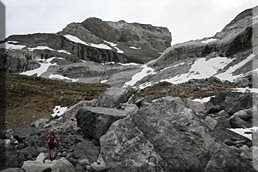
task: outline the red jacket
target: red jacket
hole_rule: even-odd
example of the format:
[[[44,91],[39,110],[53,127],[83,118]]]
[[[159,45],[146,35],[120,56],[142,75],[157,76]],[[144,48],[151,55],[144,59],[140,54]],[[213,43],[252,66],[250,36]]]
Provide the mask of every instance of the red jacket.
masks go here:
[[[47,136],[43,139],[46,141],[48,141],[51,137],[52,135],[56,141],[56,142],[60,142],[60,139],[58,137],[57,138],[53,132],[51,133],[49,133],[51,134]]]

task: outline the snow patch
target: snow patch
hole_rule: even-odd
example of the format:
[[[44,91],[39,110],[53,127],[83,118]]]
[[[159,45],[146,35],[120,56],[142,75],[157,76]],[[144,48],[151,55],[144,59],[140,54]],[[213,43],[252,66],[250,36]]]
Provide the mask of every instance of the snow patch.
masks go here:
[[[258,93],[258,88],[251,88],[245,87],[247,88],[233,88],[232,91],[235,92],[248,93]]]
[[[142,84],[138,87],[141,89],[143,89],[151,86],[153,84],[151,82],[147,82]]]
[[[233,66],[232,66],[224,72],[217,75],[215,76],[221,80],[227,80],[231,82],[232,82],[237,79],[243,76],[241,75],[243,74],[237,75],[233,75],[232,73],[238,69],[242,67],[254,58],[255,56],[256,55],[252,54],[250,55],[244,60],[237,64]]]
[[[123,63],[109,62],[100,63],[103,65],[115,65],[116,64],[124,66],[137,66],[141,64],[135,63]]]
[[[55,50],[47,46],[39,46],[32,48],[28,48],[29,51],[40,50],[47,50],[56,51],[61,53],[65,53],[70,55],[72,53],[67,52],[69,51],[63,50]]]
[[[242,128],[228,129],[234,132],[247,138],[250,140],[252,140],[252,133],[258,130],[258,127],[254,127],[250,128]]]
[[[191,100],[193,101],[201,103],[205,103],[209,101],[210,101],[211,97],[213,97],[215,96],[211,96],[209,97],[207,97],[199,99],[198,98]]]
[[[119,65],[126,66],[137,66],[141,64],[136,63],[118,63]]]
[[[31,70],[24,72],[23,72],[19,74],[24,75],[31,76],[37,74],[37,77],[39,77],[48,70],[49,67],[52,66],[57,65],[56,63],[52,64],[51,61],[56,58],[58,57],[53,57],[51,58],[50,58],[46,60],[45,60],[41,63],[39,64],[42,65],[38,68],[33,70]]]
[[[114,62],[105,62],[100,64],[104,65],[113,65],[117,63]]]
[[[109,81],[107,80],[103,80],[99,83],[107,83]]]
[[[196,60],[195,61],[192,65],[188,73],[181,74],[169,79],[164,79],[159,82],[168,82],[173,84],[177,84],[186,82],[192,79],[203,79],[208,78],[214,75],[220,70],[222,69],[230,63],[233,60],[226,57],[215,57],[217,58],[212,58],[207,60],[204,58],[200,58]]]
[[[207,39],[203,41],[201,41],[202,43],[207,44],[212,42],[217,41],[217,39],[211,38],[209,39]]]
[[[78,37],[70,35],[64,35],[64,37],[65,37],[71,41],[77,43],[83,44],[89,46],[97,48],[104,49],[112,50],[112,48],[105,44],[101,44],[87,43],[78,38]]]
[[[124,53],[124,51],[120,50],[117,46],[119,45],[111,42],[105,41],[103,42],[105,42],[111,46],[115,49],[116,49],[116,52],[119,53]]]
[[[85,44],[83,45],[88,45],[88,44],[77,37],[70,35],[64,35],[64,37],[65,37],[71,41],[76,43]]]
[[[80,79],[74,79],[67,77],[57,74],[50,74],[49,77],[51,79],[56,79],[65,80],[69,80],[73,82],[76,82]]]
[[[26,47],[25,45],[19,45],[17,41],[7,41],[9,42],[5,43],[5,47],[6,49],[15,50],[22,49]]]
[[[103,49],[112,50],[112,48],[104,44],[96,44],[90,43],[89,46],[98,48]]]
[[[119,45],[108,41],[103,41],[105,42],[111,46],[113,47],[117,47],[115,46]]]
[[[136,49],[142,49],[140,46],[139,48],[132,46],[129,47],[129,48],[138,50]]]
[[[68,107],[55,106],[55,108],[53,110],[53,114],[50,114],[54,117],[57,116],[61,116],[66,112],[67,108]]]
[[[123,53],[125,52],[116,47],[113,48],[115,48],[117,53]]]
[[[150,67],[149,68],[146,64],[141,67],[143,68],[141,72],[137,73],[132,77],[130,81],[126,82],[123,87],[133,86],[139,81],[145,77],[149,75],[153,75],[157,73],[153,71],[155,70],[154,69]]]
[[[166,67],[161,70],[161,72],[171,68],[173,68],[186,64],[183,62],[172,66]]]
[[[15,44],[19,44],[19,42],[17,41],[8,41],[7,43]]]

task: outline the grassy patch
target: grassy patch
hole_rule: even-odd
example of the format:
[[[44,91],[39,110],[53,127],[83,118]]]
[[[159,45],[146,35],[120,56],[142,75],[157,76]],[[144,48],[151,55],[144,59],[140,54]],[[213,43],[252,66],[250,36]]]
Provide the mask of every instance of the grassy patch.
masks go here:
[[[52,80],[36,77],[32,77],[10,74],[6,75],[6,76],[5,88],[6,120],[6,124],[7,128],[12,128],[23,125],[28,124],[40,118],[45,117],[49,117],[52,112],[52,110],[56,105],[63,106],[70,106],[82,100],[90,100],[98,97],[102,93],[110,86],[106,84],[95,84],[73,83],[67,83],[62,81]]]
[[[230,83],[222,83],[210,81],[207,81],[206,86],[202,83],[198,84],[190,83],[184,83],[175,85],[167,82],[161,82],[150,87],[148,87],[140,91],[138,94],[139,97],[145,97],[147,96],[152,98],[153,99],[169,96],[185,98],[201,98],[215,95],[220,91],[221,91],[236,87],[234,84]]]

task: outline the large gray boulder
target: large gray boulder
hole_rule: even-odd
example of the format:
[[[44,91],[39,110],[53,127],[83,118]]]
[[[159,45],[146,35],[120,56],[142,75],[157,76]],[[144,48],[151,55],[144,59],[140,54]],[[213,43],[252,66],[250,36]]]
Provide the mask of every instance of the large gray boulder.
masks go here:
[[[206,172],[221,172],[230,171],[239,172],[250,171],[255,172],[255,170],[253,168],[251,163],[246,164],[241,161],[242,159],[239,154],[239,151],[235,149],[230,149],[230,148],[226,146],[221,145],[217,147],[216,147],[207,165],[204,170]]]
[[[74,150],[73,154],[76,159],[82,160],[86,159],[90,162],[88,163],[92,163],[96,161],[97,161],[99,153],[99,147],[96,146],[92,143],[94,142],[85,141],[83,142],[81,142],[76,145]]]
[[[134,90],[132,89],[121,88],[115,87],[110,87],[112,88],[108,88],[98,99],[96,106],[110,108],[116,108],[121,106],[122,104],[127,102],[130,97],[134,92]]]
[[[227,91],[222,91],[224,92],[219,92],[216,96],[211,98],[209,102],[206,104],[207,112],[208,113],[213,113],[218,112],[222,110],[225,110],[228,114],[232,115],[237,112],[244,109],[248,109],[248,108],[252,107],[252,94],[250,93],[243,93]]]
[[[47,160],[46,159],[45,163],[43,162],[38,160],[34,161],[25,161],[22,167],[26,172],[44,172],[48,171],[55,172],[75,172],[75,170],[73,166],[69,161],[64,158],[62,158],[60,159],[51,161]]]
[[[77,125],[84,131],[86,135],[93,137],[93,138],[98,139],[103,135],[104,135],[109,128],[112,123],[127,116],[127,112],[126,111],[108,108],[96,107],[84,107],[80,109],[76,115],[77,121]]]
[[[186,102],[179,98],[165,97],[166,98],[159,99],[149,106],[141,109],[126,118],[113,123],[108,131],[100,140],[102,156],[110,171],[194,171],[204,171],[216,147],[220,146],[222,139],[218,143],[210,133],[216,125],[216,120],[201,119],[196,113],[196,112],[188,107]],[[242,164],[231,165],[229,161],[224,163],[231,168],[225,168],[225,171],[231,171],[239,165],[241,166],[241,169],[249,170],[249,163],[236,155],[236,160]],[[226,145],[222,144],[227,148],[229,153],[231,148]],[[214,121],[210,123],[207,121]]]
[[[16,140],[20,141],[27,138],[28,137],[32,135],[36,135],[41,132],[40,131],[39,129],[32,126],[26,125],[28,126],[24,126],[20,127],[14,129],[14,131],[13,135]]]

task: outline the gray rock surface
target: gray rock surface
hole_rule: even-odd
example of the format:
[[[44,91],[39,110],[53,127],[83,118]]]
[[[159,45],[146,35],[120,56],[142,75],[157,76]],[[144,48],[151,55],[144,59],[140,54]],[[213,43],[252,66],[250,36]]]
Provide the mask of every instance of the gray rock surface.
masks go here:
[[[232,116],[229,121],[230,121],[230,125],[231,123],[232,128],[251,128],[253,126],[251,121],[248,121],[250,122],[244,120],[239,117],[235,116]]]
[[[242,159],[237,151],[228,147],[221,145],[214,150],[213,154],[210,159],[207,165],[204,170],[206,172],[226,172],[233,171],[240,172],[247,171],[251,171],[255,172],[255,170],[253,168],[251,163],[245,163],[240,160]]]
[[[37,62],[32,60],[38,57],[38,55],[33,53],[29,53],[23,50],[15,50],[6,51],[0,50],[0,56],[1,54],[0,63],[0,69],[2,70],[6,70],[7,72],[14,73],[18,73],[23,72],[28,70],[32,70],[37,68],[41,65]]]
[[[207,43],[208,44],[201,42],[210,38],[207,38],[202,40],[198,40],[190,41],[180,44],[175,45],[169,48],[160,56],[158,60],[152,64],[159,67],[162,66],[166,66],[166,65],[176,61],[188,58],[204,57],[214,52],[218,52],[218,56],[224,56],[228,57],[232,56],[238,52],[238,58],[241,58],[243,54],[239,53],[245,51],[249,48],[249,55],[251,52],[252,43],[251,45],[252,25],[256,26],[254,21],[252,24],[252,8],[244,11],[237,16],[227,25],[221,31],[216,34],[211,38],[218,40]]]
[[[108,88],[98,99],[96,106],[110,108],[116,108],[121,107],[122,103],[126,103],[128,100],[132,95],[135,91],[136,90],[130,89],[114,87],[110,87],[112,88]]]
[[[119,171],[123,170],[138,171],[204,171],[205,167],[209,169],[207,165],[217,146],[222,146],[220,142],[216,142],[209,131],[211,131],[215,127],[210,128],[198,117],[192,109],[188,108],[184,102],[179,98],[167,97],[156,101],[151,105],[138,111],[126,118],[113,123],[107,133],[100,138],[101,149],[101,153],[110,171]],[[235,157],[240,164],[231,165],[232,161],[225,161],[225,166],[230,166],[224,170],[228,171],[233,170],[236,166],[240,166],[247,170],[249,168],[250,162],[245,161],[239,156]],[[233,151],[227,145],[226,147],[227,151]]]
[[[26,172],[42,172],[46,171],[57,172],[63,171],[61,172],[75,172],[75,170],[73,166],[69,161],[64,158],[62,158],[60,159],[51,161],[47,160],[46,159],[45,163],[38,161],[25,161],[22,167]]]
[[[219,112],[220,110],[224,110],[231,115],[241,110],[250,108],[252,105],[252,94],[250,93],[241,93],[226,91],[222,92],[219,92],[216,96],[211,98],[209,102],[206,104],[207,112],[207,113],[212,112]]]
[[[84,131],[86,135],[90,136],[96,139],[98,139],[103,135],[104,135],[109,128],[111,124],[117,120],[124,118],[128,115],[126,111],[108,108],[96,107],[84,107],[80,109],[76,115],[77,121],[77,125]]]
[[[96,44],[105,44],[111,47],[116,52],[118,47],[126,55],[129,62],[137,62],[142,63],[147,62],[154,59],[158,57],[160,52],[164,51],[168,46],[169,48],[172,40],[171,34],[167,28],[154,26],[147,24],[132,23],[128,23],[124,21],[112,22],[107,21],[103,21],[97,18],[89,18],[81,23],[71,23],[58,34],[65,35],[73,35],[77,37],[86,42],[90,42]],[[112,44],[116,44],[116,47],[112,46]]]
[[[99,153],[99,147],[95,146],[92,142],[86,141],[82,141],[84,142],[81,142],[77,144],[73,153],[75,158],[78,159],[83,160],[87,159],[89,163],[93,163],[93,162],[97,161]],[[89,164],[87,163],[88,164],[83,164],[85,165]]]
[[[14,138],[15,138],[19,141],[20,141],[27,138],[28,136],[35,135],[41,132],[40,131],[38,128],[37,128],[30,126],[21,126],[23,127],[15,128],[14,130],[14,134],[13,132]]]

